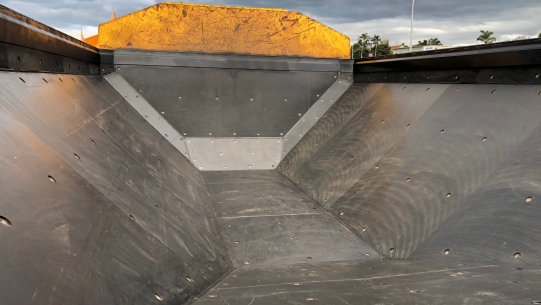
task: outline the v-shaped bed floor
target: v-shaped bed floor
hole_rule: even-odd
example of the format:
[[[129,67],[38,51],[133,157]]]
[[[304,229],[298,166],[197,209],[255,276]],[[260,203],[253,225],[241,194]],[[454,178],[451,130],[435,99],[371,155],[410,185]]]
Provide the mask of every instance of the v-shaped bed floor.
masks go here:
[[[302,263],[380,258],[379,254],[366,244],[295,186],[276,171],[243,171],[229,172],[204,172],[203,176],[219,218],[234,262],[237,267],[242,266],[285,265]]]

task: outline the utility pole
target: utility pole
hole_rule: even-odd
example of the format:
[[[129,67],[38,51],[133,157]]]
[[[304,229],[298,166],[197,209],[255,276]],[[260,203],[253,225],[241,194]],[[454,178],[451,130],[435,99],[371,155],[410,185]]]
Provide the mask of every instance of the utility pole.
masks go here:
[[[414,8],[415,0],[413,0],[412,5],[412,13],[411,22],[410,39],[410,54],[412,51],[412,38],[413,28],[414,12]]]

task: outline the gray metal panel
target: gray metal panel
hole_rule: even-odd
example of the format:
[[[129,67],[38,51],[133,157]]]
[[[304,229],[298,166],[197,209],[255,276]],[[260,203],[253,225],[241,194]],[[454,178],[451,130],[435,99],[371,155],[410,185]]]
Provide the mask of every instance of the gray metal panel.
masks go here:
[[[353,80],[347,80],[340,77],[318,100],[289,131],[284,137],[284,143],[283,156],[284,158],[303,137],[319,120],[346,91],[353,84]]]
[[[29,128],[70,165],[59,165],[59,169],[72,167],[94,187],[113,202],[115,208],[129,220],[131,214],[141,231],[158,245],[157,256],[166,251],[175,254],[174,260],[189,269],[189,275],[194,281],[204,283],[192,292],[187,291],[187,297],[192,297],[201,292],[231,268],[226,247],[210,203],[210,199],[197,170],[174,148],[168,143],[162,143],[163,138],[126,102],[99,76],[74,76],[43,74],[0,73],[1,83],[0,103]],[[117,243],[126,249],[132,251],[126,244],[137,243],[128,233],[122,236],[113,236],[110,242],[117,238],[126,239]],[[57,276],[47,272],[42,281],[52,281]],[[14,200],[13,203],[25,209],[25,200]],[[175,281],[177,294],[184,282]],[[132,287],[139,292],[142,288],[135,281]],[[152,270],[152,264],[144,267]],[[142,283],[148,284],[148,280],[142,279]],[[138,260],[137,264],[146,264]],[[20,270],[21,274],[29,273]],[[113,303],[106,301],[98,303]]]
[[[124,78],[116,73],[113,73],[105,76],[104,77],[106,81],[142,116],[163,136],[176,148],[189,159],[188,151],[184,142],[184,139],[181,134],[164,119],[162,114],[158,113],[145,99],[145,98],[126,82]]]
[[[196,167],[202,171],[242,170],[250,170],[273,169],[279,164],[282,148],[282,138],[186,138],[186,142],[191,160],[190,160]]]
[[[320,129],[315,128],[306,136],[311,138],[300,145],[284,161],[280,170],[301,188],[332,212],[336,217],[380,252],[395,258],[406,258],[448,217],[459,208],[476,189],[541,121],[540,86],[470,85],[453,86],[443,85],[412,85],[393,84],[383,86],[357,113],[345,126],[338,115],[328,116]],[[335,128],[343,125],[333,138],[329,139],[328,131]],[[500,259],[500,254],[484,253],[488,259]],[[440,255],[444,249],[438,249]]]
[[[117,73],[121,75],[174,127],[184,136],[193,137],[281,137],[287,133],[319,98],[337,80],[338,72],[277,71],[181,67],[118,66]]]
[[[418,247],[411,257],[423,259],[428,257],[458,261],[498,262],[503,264],[522,265],[541,265],[541,221],[541,207],[540,203],[541,197],[541,125],[538,125],[525,140],[520,143],[490,175],[476,191],[468,197],[450,217],[446,219],[430,237]],[[443,255],[446,249],[450,250],[449,255]],[[520,257],[514,257],[518,252]]]
[[[466,264],[437,261],[407,261],[389,260],[381,261],[370,260],[366,261],[332,262],[310,265],[306,264],[238,269],[231,274],[194,304],[201,305],[229,305],[306,304],[464,304],[536,304],[541,301],[538,288],[541,277],[540,267],[531,267],[517,268],[509,266],[501,266],[477,264]]]
[[[152,51],[124,50],[115,50],[114,55],[115,65],[122,65],[159,66],[182,67],[212,68],[231,69],[265,70],[284,71],[301,71],[324,72],[340,72],[342,63],[337,59],[326,59],[283,57],[248,56],[244,55],[217,55],[207,54],[179,53]],[[351,70],[353,66],[353,61],[351,61]]]
[[[156,301],[154,293],[158,293],[168,303],[181,303],[199,294],[216,280],[210,277],[143,228],[139,218],[134,220],[124,211],[78,173],[44,142],[4,108],[0,109],[0,141],[5,145],[0,152],[2,161],[0,202],[0,214],[11,222],[11,227],[0,226],[2,274],[0,278],[1,304],[150,304]],[[73,163],[86,162],[85,155],[81,159],[71,158]],[[193,278],[193,282],[186,281],[186,276]],[[2,97],[5,94],[2,81]],[[167,212],[164,208],[162,218]]]
[[[276,265],[309,262],[333,261],[366,258],[368,259],[381,258],[377,253],[327,213],[318,205],[283,177],[274,171],[259,173],[264,179],[252,179],[256,175],[252,172],[205,173],[205,178],[215,209],[219,215],[230,251],[237,266],[251,267],[265,265]]]

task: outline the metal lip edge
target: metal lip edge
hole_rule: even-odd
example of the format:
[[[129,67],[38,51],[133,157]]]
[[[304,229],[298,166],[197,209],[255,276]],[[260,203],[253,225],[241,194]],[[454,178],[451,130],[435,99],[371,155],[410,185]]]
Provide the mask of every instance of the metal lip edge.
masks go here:
[[[432,53],[436,51],[423,52],[417,55],[405,57],[390,57],[372,60],[358,61],[355,62],[355,69],[361,69],[372,66],[376,67],[380,64],[386,64],[399,63],[417,65],[427,64],[431,60],[436,60],[448,58],[452,58],[456,59],[463,57],[474,56],[476,59],[464,61],[464,65],[463,69],[479,67],[500,67],[539,64],[535,62],[526,62],[527,59],[517,62],[515,54],[521,52],[541,52],[541,44],[531,45],[509,46],[500,48],[488,49],[482,49],[462,51],[455,51],[447,53]],[[514,60],[510,62],[501,59],[483,59],[484,56],[489,56],[491,55],[501,57],[513,58]],[[407,70],[407,68],[398,68],[398,70]],[[448,68],[457,68],[451,66]],[[479,62],[480,60],[487,62]]]
[[[368,65],[378,63],[394,61],[407,61],[421,59],[462,56],[467,55],[491,54],[512,52],[536,50],[541,50],[541,38],[527,40],[521,41],[505,42],[486,45],[476,45],[437,50],[433,51],[426,51],[377,57],[369,59],[355,59],[355,65]]]
[[[31,30],[36,32],[50,37],[57,40],[61,41],[70,45],[84,50],[90,52],[98,54],[99,50],[98,49],[84,42],[78,40],[66,34],[52,28],[46,25],[26,16],[19,13],[0,4],[0,18],[19,26],[25,27]],[[10,42],[4,41],[8,44]],[[30,23],[36,23],[34,25]]]
[[[264,70],[293,71],[334,72],[339,72],[341,67],[341,63],[339,59],[325,59],[298,57],[271,57],[247,55],[229,54],[220,55],[216,54],[186,53],[180,53],[156,51],[146,51],[136,50],[120,49],[114,51],[114,60],[116,65],[164,66],[173,67],[216,68],[229,69]]]

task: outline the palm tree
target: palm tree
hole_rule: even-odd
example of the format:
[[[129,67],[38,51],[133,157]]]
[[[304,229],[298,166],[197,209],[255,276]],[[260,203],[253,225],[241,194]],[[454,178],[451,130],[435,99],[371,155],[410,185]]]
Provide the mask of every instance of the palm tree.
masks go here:
[[[488,44],[492,43],[496,41],[496,38],[492,37],[493,34],[495,34],[491,31],[480,30],[481,34],[477,39],[477,41],[480,41],[484,43],[484,44]]]
[[[442,45],[441,41],[437,38],[431,38],[430,40],[429,38],[428,45]]]
[[[380,36],[376,35],[374,35],[371,40],[374,43],[375,47],[375,55],[377,58],[377,50],[378,42],[382,41],[381,40]]]
[[[362,54],[364,50],[364,44],[370,39],[370,35],[369,37],[368,33],[363,33],[360,37],[359,39],[361,40],[361,57],[362,59]]]
[[[428,45],[428,41],[426,40],[422,41],[418,41],[418,45],[417,43],[418,46],[423,46]]]

